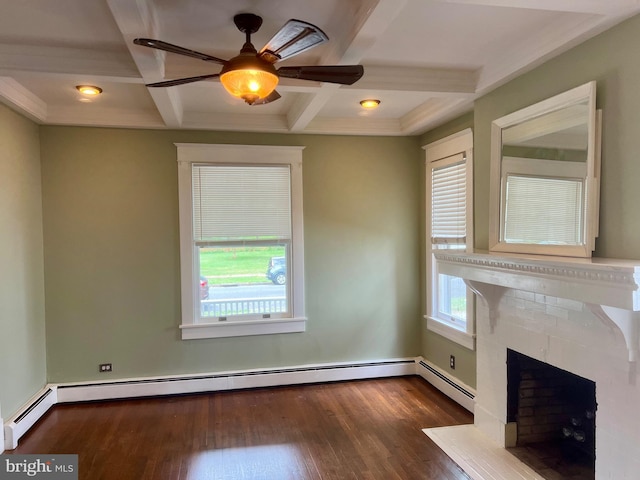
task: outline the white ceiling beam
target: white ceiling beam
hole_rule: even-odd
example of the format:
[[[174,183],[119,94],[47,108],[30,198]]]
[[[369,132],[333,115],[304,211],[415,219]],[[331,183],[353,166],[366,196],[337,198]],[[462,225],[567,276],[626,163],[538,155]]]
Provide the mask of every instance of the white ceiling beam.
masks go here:
[[[28,117],[38,123],[44,123],[48,118],[48,112],[46,103],[12,78],[6,77],[0,77],[0,100],[4,103],[15,108]]]
[[[341,38],[337,40],[322,58],[321,64],[359,64],[367,52],[376,42],[380,36],[393,22],[406,5],[408,0],[376,0],[362,3],[358,11],[353,13],[345,12],[335,21],[341,21],[340,31],[347,32]],[[350,2],[342,2],[346,4]]]
[[[604,15],[614,15],[626,11],[631,11],[640,7],[640,0],[435,0],[445,3],[451,3],[484,6],[495,7],[523,8],[525,9],[554,11]]]
[[[313,134],[334,134],[338,132],[343,135],[364,135],[387,136],[399,136],[404,134],[400,127],[400,120],[392,118],[331,118],[315,117],[305,128],[304,133]]]
[[[47,124],[70,125],[92,125],[104,127],[127,128],[160,128],[164,127],[164,123],[162,119],[155,110],[126,109],[97,107],[88,109],[83,107],[83,104],[78,106],[63,106],[49,107],[49,114],[47,120]]]
[[[349,11],[352,2],[340,2],[341,11],[336,12],[335,21],[341,24],[339,31],[347,32],[339,39],[333,39],[333,43],[321,60],[320,65],[343,64],[356,64],[360,62],[368,50],[374,44],[380,33],[387,29],[406,4],[408,0],[369,0],[360,4],[357,12]],[[331,84],[323,84],[316,93],[314,99],[303,95],[292,107],[288,116],[288,120],[291,131],[303,131],[329,100],[339,85]]]
[[[331,98],[339,86],[334,84],[324,84],[314,93],[299,95],[297,100],[291,107],[287,115],[288,126],[290,131],[295,132],[299,132],[303,131],[311,120],[316,117],[319,112]]]
[[[196,129],[232,131],[257,132],[288,133],[289,129],[285,115],[274,115],[264,114],[250,115],[238,113],[231,114],[227,113],[223,114],[218,113],[196,112],[190,112],[184,116],[183,128]]]
[[[479,70],[448,69],[437,68],[397,67],[365,66],[365,73],[362,79],[351,86],[346,86],[342,88],[351,89],[395,91],[408,91],[427,92],[437,94],[475,94]]]
[[[137,37],[157,37],[159,28],[155,13],[151,4],[148,0],[107,0],[109,7],[132,57],[145,84],[164,79],[164,52],[134,45],[132,40]],[[168,127],[177,128],[181,127],[184,110],[179,97],[175,89],[165,88],[149,88],[149,92],[161,116]]]
[[[94,77],[123,78],[128,79],[139,78],[139,74],[128,52],[121,52],[87,49],[48,46],[16,45],[0,44],[0,68],[6,72],[10,71],[29,72],[44,74],[85,75]]]

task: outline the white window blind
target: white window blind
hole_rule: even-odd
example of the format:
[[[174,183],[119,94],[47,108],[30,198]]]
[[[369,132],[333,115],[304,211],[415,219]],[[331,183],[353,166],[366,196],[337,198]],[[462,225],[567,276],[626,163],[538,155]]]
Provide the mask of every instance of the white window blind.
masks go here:
[[[505,242],[521,243],[575,245],[580,244],[583,221],[581,216],[582,186],[582,180],[508,175],[506,183],[505,236]]]
[[[435,165],[432,171],[431,235],[431,244],[466,244],[466,212],[467,208],[466,201],[466,161],[462,153],[443,160],[441,165]]]
[[[291,238],[291,203],[290,170],[288,165],[248,166],[206,165],[193,165],[192,170],[194,241],[199,242],[224,241],[236,241],[262,239],[282,240]]]

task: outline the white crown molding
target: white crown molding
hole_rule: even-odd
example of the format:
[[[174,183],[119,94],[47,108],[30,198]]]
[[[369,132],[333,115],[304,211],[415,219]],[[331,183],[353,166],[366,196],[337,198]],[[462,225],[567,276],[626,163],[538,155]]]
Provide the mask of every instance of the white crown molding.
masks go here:
[[[472,109],[474,97],[470,96],[466,98],[448,98],[444,97],[440,98],[435,97],[428,100],[411,111],[400,119],[401,129],[404,135],[415,135],[424,132],[437,123],[441,123],[447,119],[451,119]]]
[[[524,38],[518,43],[513,44],[510,49],[505,49],[500,56],[483,68],[478,78],[477,93],[483,94],[505,83],[523,73],[532,69],[553,57],[573,47],[620,22],[623,17],[615,16],[606,19],[601,16],[594,15],[575,19],[569,24],[566,19],[561,18],[546,25],[544,30],[537,35],[537,43],[530,38]],[[640,5],[635,9],[640,11]]]
[[[13,79],[8,77],[0,77],[0,99],[4,103],[9,105],[17,109],[22,113],[31,119],[39,123],[43,123],[48,120],[48,111],[46,103],[21,85]]]

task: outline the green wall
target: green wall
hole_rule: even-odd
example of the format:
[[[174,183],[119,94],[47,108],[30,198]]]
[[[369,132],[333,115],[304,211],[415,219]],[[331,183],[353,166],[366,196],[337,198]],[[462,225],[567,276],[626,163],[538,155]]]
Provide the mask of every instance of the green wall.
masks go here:
[[[43,267],[42,203],[40,190],[41,180],[38,126],[4,106],[0,105],[0,323],[0,402],[3,418],[8,418],[29,398],[45,385],[46,379],[45,346],[45,320]]]
[[[49,381],[59,382],[298,365],[309,363],[368,360],[415,356],[420,352],[419,297],[419,228],[421,199],[419,185],[420,151],[417,138],[272,135],[53,127],[41,128],[47,313],[47,356]],[[304,145],[303,162],[307,329],[306,333],[182,341],[179,337],[180,299],[176,142]],[[97,374],[98,363],[113,362],[113,374]]]

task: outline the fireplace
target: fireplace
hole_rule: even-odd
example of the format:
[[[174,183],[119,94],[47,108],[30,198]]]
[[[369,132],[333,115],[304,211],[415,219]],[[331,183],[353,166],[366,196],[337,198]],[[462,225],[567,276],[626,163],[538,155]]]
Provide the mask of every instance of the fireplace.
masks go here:
[[[556,475],[564,479],[574,478],[584,480],[594,479],[595,473],[596,387],[594,382],[527,356],[508,348],[507,355],[507,422],[516,425],[516,440],[511,452],[539,473],[546,476]]]
[[[640,385],[637,364],[640,345],[640,262],[602,259],[574,259],[559,257],[528,256],[479,252],[465,253],[439,252],[435,254],[439,272],[460,277],[480,296],[476,311],[476,397],[473,428],[503,448],[532,449],[538,434],[560,435],[559,448],[576,457],[582,454],[595,466],[590,478],[601,479],[632,480],[639,478],[640,462],[637,447],[640,443]],[[527,431],[527,425],[517,426],[517,418],[525,416],[513,399],[513,395],[543,397],[512,376],[514,370],[525,371],[525,376],[532,377],[529,366],[542,364],[551,384],[558,368],[580,398],[558,408],[558,425],[547,419],[529,418],[523,421],[537,427]],[[509,358],[516,355],[518,366],[508,366]],[[541,474],[541,478],[564,478],[555,476]],[[551,393],[548,386],[543,388],[543,393]]]

